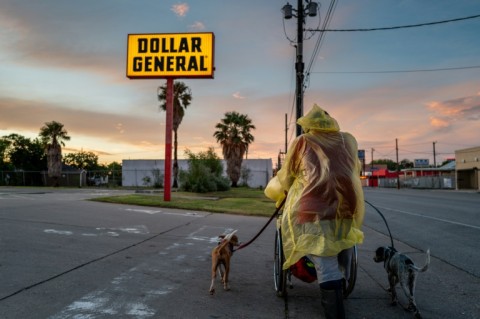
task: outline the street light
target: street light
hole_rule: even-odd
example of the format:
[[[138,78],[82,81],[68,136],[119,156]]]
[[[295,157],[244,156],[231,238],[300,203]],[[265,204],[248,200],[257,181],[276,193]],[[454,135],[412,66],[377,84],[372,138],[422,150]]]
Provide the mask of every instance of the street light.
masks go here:
[[[297,9],[293,9],[292,5],[288,3],[281,8],[284,15],[284,19],[288,20],[293,17],[297,17],[297,34],[296,57],[295,69],[296,71],[296,120],[303,116],[303,90],[304,74],[303,51],[303,26],[305,22],[305,16],[314,17],[317,15],[318,7],[318,3],[313,1],[306,0],[306,6],[303,5],[304,0],[298,0],[297,5]],[[297,124],[296,127],[296,136],[301,135],[301,126]]]

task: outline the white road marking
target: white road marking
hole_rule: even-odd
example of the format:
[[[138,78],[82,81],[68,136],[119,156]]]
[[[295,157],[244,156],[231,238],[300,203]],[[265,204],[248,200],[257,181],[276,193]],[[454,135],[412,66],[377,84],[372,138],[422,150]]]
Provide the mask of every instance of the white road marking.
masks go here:
[[[117,231],[124,232],[122,233],[141,234],[149,234],[149,231],[147,227],[143,225],[138,225],[129,227],[111,228],[103,228],[105,227],[96,228],[96,230],[103,231],[107,231],[106,234],[113,233],[117,233]]]
[[[164,214],[169,215],[187,216],[192,217],[204,217],[204,216],[194,212],[188,212],[184,213],[176,212],[164,212]]]
[[[478,226],[471,225],[453,221],[434,217],[406,211],[393,209],[388,207],[376,206],[378,208],[384,209],[400,213],[423,218],[430,219],[447,223],[462,226],[471,228],[476,229],[480,229],[480,227]]]
[[[10,200],[8,199],[15,200],[19,200],[17,199],[24,200],[33,200],[35,199],[28,196],[25,196],[17,195],[9,193],[0,193],[0,200]]]
[[[132,208],[125,208],[126,211],[142,213],[148,214],[152,214],[150,215],[161,213],[165,215],[185,216],[190,217],[203,217],[208,213],[201,214],[203,213],[191,212],[181,212],[183,211],[175,212],[170,212],[159,210],[144,209]]]
[[[147,234],[149,233],[148,229],[144,226],[143,225],[141,226],[129,227],[123,228],[119,228],[119,230],[124,232],[136,234]]]
[[[84,296],[79,300],[75,301],[64,309],[64,310],[50,317],[50,319],[77,318],[87,319],[88,318],[95,318],[107,316],[123,317],[124,314],[132,316],[135,318],[149,318],[155,316],[155,310],[149,307],[140,300],[131,300],[136,298],[129,297],[121,295],[120,297],[116,291],[98,290]]]
[[[192,240],[199,241],[206,241],[210,243],[217,243],[218,241],[218,235],[224,234],[229,233],[233,231],[233,229],[229,228],[220,227],[206,226],[202,226],[197,230],[189,234],[187,238]],[[218,234],[217,236],[213,237],[202,236],[197,234],[204,232],[207,228],[212,228],[217,229],[218,227]]]
[[[104,236],[119,237],[120,233],[139,234],[149,234],[149,231],[147,227],[143,225],[138,225],[136,226],[125,227],[117,228],[107,228],[101,227],[96,229],[99,233],[81,233],[81,236],[92,237],[100,236]],[[66,230],[46,229],[45,228],[44,233],[54,234],[61,235],[65,235],[69,236],[74,234],[74,232]]]
[[[45,229],[44,232],[46,233],[62,235],[73,235],[73,232],[69,231],[58,230],[52,229]]]
[[[124,210],[128,211],[144,213],[149,214],[155,214],[163,212],[160,210],[156,210],[140,209],[135,209],[127,208]]]
[[[106,317],[119,318],[131,317],[141,319],[158,318],[156,306],[162,303],[161,299],[189,284],[187,282],[179,282],[177,276],[165,276],[164,270],[172,260],[183,265],[178,271],[185,273],[191,273],[195,271],[191,264],[190,260],[206,260],[206,255],[210,248],[203,245],[200,249],[192,249],[192,236],[187,236],[181,241],[176,241],[161,250],[158,254],[173,256],[168,258],[160,258],[153,256],[147,261],[135,266],[113,278],[102,288],[88,293],[73,302],[48,319],[78,318],[85,319]],[[192,233],[199,233],[205,229],[202,228]],[[188,256],[192,251],[198,256]]]

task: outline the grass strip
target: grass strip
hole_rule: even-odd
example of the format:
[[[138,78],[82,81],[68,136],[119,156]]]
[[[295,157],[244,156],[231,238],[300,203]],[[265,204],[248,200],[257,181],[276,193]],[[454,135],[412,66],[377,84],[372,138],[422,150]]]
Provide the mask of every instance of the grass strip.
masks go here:
[[[200,193],[171,192],[171,200],[167,202],[163,200],[163,193],[159,192],[145,193],[140,193],[125,195],[102,197],[91,199],[94,201],[121,204],[155,207],[160,207],[204,211],[218,213],[238,214],[252,216],[259,216],[268,217],[272,215],[275,209],[275,203],[266,198],[262,190],[243,188],[233,188],[229,191],[223,192]]]

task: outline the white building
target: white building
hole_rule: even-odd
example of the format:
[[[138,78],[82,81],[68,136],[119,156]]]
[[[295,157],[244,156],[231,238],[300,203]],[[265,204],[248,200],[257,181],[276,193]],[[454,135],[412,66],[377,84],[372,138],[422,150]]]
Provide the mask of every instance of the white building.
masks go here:
[[[163,185],[164,169],[164,160],[122,160],[122,186],[148,187],[153,186],[158,183]],[[238,182],[239,185],[246,184],[250,187],[255,188],[264,188],[272,177],[273,172],[271,159],[244,159],[242,163],[242,169],[249,169],[249,176],[247,181],[242,180],[242,177]],[[188,170],[188,160],[182,160],[178,160],[179,170]],[[226,162],[221,160],[224,170],[224,176],[226,176]],[[172,183],[173,181],[173,172],[172,174]]]

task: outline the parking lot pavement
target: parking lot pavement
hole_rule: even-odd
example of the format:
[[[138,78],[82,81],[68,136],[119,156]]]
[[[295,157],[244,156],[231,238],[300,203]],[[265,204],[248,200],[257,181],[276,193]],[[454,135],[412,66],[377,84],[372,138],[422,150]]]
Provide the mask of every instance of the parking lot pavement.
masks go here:
[[[415,296],[422,318],[440,319],[459,318],[480,318],[480,302],[478,298],[480,279],[435,257],[434,254],[437,247],[430,247],[432,254],[431,261],[428,271],[418,274]],[[412,313],[404,310],[401,304],[408,305],[407,300],[401,288],[397,285],[397,293],[400,304],[396,306],[390,306],[390,293],[386,290],[388,286],[387,274],[383,267],[383,263],[376,263],[372,260],[377,246],[388,246],[390,242],[388,237],[364,227],[365,243],[359,246],[359,263],[358,276],[354,291],[345,303],[348,317],[352,319],[375,318],[413,318]],[[425,262],[425,253],[394,240],[394,245],[398,251],[405,253],[413,259],[416,265],[423,266]]]
[[[320,291],[316,283],[307,284],[294,279],[294,287],[285,300],[276,296],[273,286],[274,223],[248,248],[235,253],[232,262],[231,291],[226,292],[217,284],[217,293],[214,297],[207,293],[210,282],[210,251],[216,244],[215,237],[227,230],[239,229],[240,240],[244,242],[253,237],[268,219],[264,218],[107,204],[82,200],[98,193],[67,191],[63,196],[31,191],[18,193],[3,192],[0,197],[0,233],[1,317],[6,319],[69,318],[287,318],[321,318]],[[416,299],[423,318],[441,319],[460,318],[471,319],[480,318],[480,303],[478,299],[479,278],[437,256],[441,247],[431,246],[432,255],[429,269],[417,277]],[[377,247],[391,244],[389,238],[371,228],[364,226],[365,242],[359,246],[359,264],[357,281],[353,292],[345,302],[347,318],[354,319],[379,318],[412,318],[412,313],[403,310],[401,306],[391,306],[387,286],[387,275],[382,264],[375,263],[372,258]],[[425,262],[425,252],[395,240],[395,247],[413,258],[416,264],[421,265]],[[400,302],[406,305],[406,299],[398,287]]]

